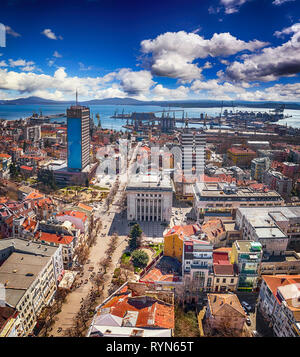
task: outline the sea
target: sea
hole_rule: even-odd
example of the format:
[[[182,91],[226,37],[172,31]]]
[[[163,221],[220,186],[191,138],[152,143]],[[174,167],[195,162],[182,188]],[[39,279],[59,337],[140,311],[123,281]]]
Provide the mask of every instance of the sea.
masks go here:
[[[170,117],[175,113],[175,118],[182,118],[183,115],[192,118],[199,118],[202,112],[205,115],[216,117],[220,115],[220,108],[187,108],[173,107],[149,106],[145,105],[141,106],[127,105],[90,105],[90,112],[94,119],[95,124],[97,124],[96,114],[99,114],[102,128],[117,130],[125,130],[122,126],[126,124],[126,119],[119,119],[111,118],[116,112],[119,114],[130,114],[134,112],[156,112],[156,116],[161,116],[163,110],[171,110]],[[43,115],[50,115],[64,113],[69,105],[65,104],[37,105],[28,104],[24,105],[0,105],[0,119],[12,120],[29,117],[34,113],[38,113],[42,112]],[[300,110],[285,110],[284,114],[290,117],[279,121],[278,124],[285,125],[296,128],[300,128]],[[234,111],[246,111],[269,112],[272,108],[258,108],[236,107],[235,106]],[[63,122],[67,119],[63,118],[59,118],[51,119],[52,122]],[[177,123],[177,128],[185,124]],[[233,108],[223,108],[229,111]],[[193,127],[202,125],[200,124],[196,125],[193,123]]]

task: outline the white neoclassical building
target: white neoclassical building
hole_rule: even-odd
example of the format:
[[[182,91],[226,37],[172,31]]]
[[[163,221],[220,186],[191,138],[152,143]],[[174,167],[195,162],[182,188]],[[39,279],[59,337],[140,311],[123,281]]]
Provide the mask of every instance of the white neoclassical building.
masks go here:
[[[169,222],[171,218],[172,210],[173,186],[170,177],[167,175],[158,174],[152,175],[138,174],[132,176],[126,189],[127,195],[127,219],[131,221],[133,220],[140,221],[154,221]]]

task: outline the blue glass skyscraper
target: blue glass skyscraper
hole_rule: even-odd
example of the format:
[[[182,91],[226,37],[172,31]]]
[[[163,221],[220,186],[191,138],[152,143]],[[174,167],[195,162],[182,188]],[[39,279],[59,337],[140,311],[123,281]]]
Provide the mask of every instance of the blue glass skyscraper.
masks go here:
[[[67,148],[68,170],[78,172],[82,171],[90,162],[90,136],[89,129],[90,111],[88,107],[77,105],[70,107],[67,111]]]

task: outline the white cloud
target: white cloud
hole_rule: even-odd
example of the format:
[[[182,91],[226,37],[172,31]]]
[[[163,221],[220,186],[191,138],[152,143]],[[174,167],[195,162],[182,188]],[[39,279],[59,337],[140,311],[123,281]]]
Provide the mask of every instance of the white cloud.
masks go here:
[[[199,59],[203,59],[208,57],[229,56],[245,50],[253,51],[258,49],[267,45],[267,43],[256,40],[247,42],[240,40],[228,33],[215,33],[211,39],[207,40],[195,33],[187,33],[183,30],[175,33],[168,32],[160,35],[152,40],[145,40],[141,42],[141,49],[144,54],[151,55],[151,70],[154,75],[163,76],[179,79],[186,82],[195,79],[200,79],[202,70],[194,61]]]
[[[120,81],[120,84],[123,90],[130,95],[136,95],[148,93],[151,86],[152,86],[156,83],[152,80],[152,76],[150,72],[145,70],[137,71],[135,72],[129,69],[121,69],[118,73],[117,77]]]
[[[257,54],[243,55],[243,62],[233,62],[226,70],[225,74],[227,78],[236,81],[254,81],[258,80],[263,81],[273,81],[283,76],[293,76],[300,72],[300,28],[299,24],[296,24],[282,31],[278,31],[275,33],[278,37],[282,34],[287,34],[294,33],[290,40],[280,46],[264,48],[261,53]]]
[[[48,38],[54,40],[61,39],[61,40],[63,39],[62,36],[59,35],[58,37],[51,29],[44,29],[41,33],[47,37]]]
[[[202,68],[203,69],[209,69],[213,67],[211,62],[207,61]]]
[[[285,35],[287,35],[300,32],[300,23],[296,23],[291,26],[283,29],[284,30],[279,31],[275,31],[274,36],[278,37],[279,38],[284,38]]]
[[[0,67],[6,67],[9,65],[5,62],[7,61],[2,60],[1,62],[0,60]]]
[[[79,70],[85,71],[92,70],[93,67],[92,66],[88,66],[86,67],[83,63],[79,62],[79,68],[80,66]]]
[[[54,51],[53,56],[57,58],[61,58],[63,56],[57,52],[59,51]]]
[[[49,94],[48,99],[57,91],[55,96],[64,99],[72,99],[77,88],[81,97],[88,99],[94,98],[121,97],[129,96],[140,99],[146,99],[146,95],[150,93],[150,87],[156,83],[152,81],[151,73],[147,71],[140,71],[134,72],[128,69],[122,69],[117,72],[111,72],[102,77],[69,77],[64,67],[60,67],[54,72],[53,76],[44,74],[38,74],[24,71],[20,73],[15,71],[0,67],[0,89],[5,90],[14,91],[23,94],[37,95],[37,93],[42,93],[44,98],[46,98],[45,93]],[[27,61],[26,70],[30,70],[29,66]],[[25,64],[21,61],[17,64]]]
[[[154,95],[153,99],[156,100],[168,100],[183,99],[187,98],[190,90],[188,87],[184,86],[180,86],[174,89],[171,89],[163,87],[163,85],[159,84],[157,85],[156,85],[152,91],[153,96]]]
[[[272,3],[272,4],[277,5],[281,5],[287,2],[296,1],[294,0],[274,0]]]
[[[5,26],[6,32],[6,34],[8,34],[14,37],[21,37],[21,35],[13,30],[10,26]]]
[[[247,2],[252,0],[220,0],[221,5],[223,5],[225,9],[225,13],[228,14],[230,14],[238,12],[240,7],[241,6]]]

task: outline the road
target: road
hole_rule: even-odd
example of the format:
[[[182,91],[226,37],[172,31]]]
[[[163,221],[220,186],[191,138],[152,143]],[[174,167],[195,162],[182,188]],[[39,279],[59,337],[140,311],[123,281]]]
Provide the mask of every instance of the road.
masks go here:
[[[95,219],[101,218],[102,222],[102,228],[97,237],[95,245],[91,247],[89,257],[90,263],[85,265],[83,270],[84,274],[81,279],[84,280],[89,278],[91,274],[88,270],[88,268],[93,265],[96,272],[98,268],[98,262],[104,257],[110,241],[113,230],[111,226],[116,214],[120,214],[120,208],[117,203],[122,195],[127,184],[128,176],[126,172],[122,174],[118,175],[120,185],[118,190],[108,211],[105,211],[103,205],[100,205],[99,210],[95,214]],[[55,337],[60,337],[64,336],[64,331],[74,325],[73,324],[74,319],[80,308],[82,298],[83,299],[88,295],[92,287],[92,283],[89,279],[87,283],[68,294],[66,302],[64,302],[60,313],[56,315],[54,324],[50,333]],[[115,267],[127,246],[128,244],[126,231],[123,235],[119,235],[116,249],[112,257],[112,267],[107,273],[108,281],[110,281],[114,271]],[[129,163],[129,168],[133,164],[134,158],[138,149],[137,145],[131,156]],[[109,287],[107,283],[104,290],[103,299],[109,296],[108,293]],[[62,328],[62,331],[58,332],[58,328]]]

